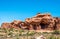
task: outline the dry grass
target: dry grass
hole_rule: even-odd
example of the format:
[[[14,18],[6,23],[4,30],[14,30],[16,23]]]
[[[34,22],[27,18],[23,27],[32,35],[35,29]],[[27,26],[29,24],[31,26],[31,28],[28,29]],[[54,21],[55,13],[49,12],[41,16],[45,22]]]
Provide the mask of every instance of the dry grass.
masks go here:
[[[50,33],[53,31],[47,31],[47,32],[43,30],[39,31],[41,30],[34,30],[36,31],[32,30],[28,31],[29,30],[23,30],[11,29],[12,30],[4,29],[0,29],[0,39],[33,39],[41,35],[43,35],[47,38],[45,39],[60,39],[60,34],[56,35],[58,34],[54,34]]]

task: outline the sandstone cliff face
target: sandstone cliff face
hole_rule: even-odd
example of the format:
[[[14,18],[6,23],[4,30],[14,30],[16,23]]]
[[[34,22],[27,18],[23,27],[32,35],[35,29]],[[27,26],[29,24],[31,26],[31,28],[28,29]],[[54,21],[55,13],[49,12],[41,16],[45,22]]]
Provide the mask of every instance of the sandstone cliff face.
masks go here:
[[[22,29],[35,30],[60,30],[60,18],[56,17],[53,17],[49,14],[37,14],[37,15],[31,18],[24,19],[26,20],[24,22],[17,20],[12,21],[14,22],[8,23],[2,23],[1,27],[4,28],[12,28],[10,27],[14,28],[18,28],[17,29],[19,28]]]

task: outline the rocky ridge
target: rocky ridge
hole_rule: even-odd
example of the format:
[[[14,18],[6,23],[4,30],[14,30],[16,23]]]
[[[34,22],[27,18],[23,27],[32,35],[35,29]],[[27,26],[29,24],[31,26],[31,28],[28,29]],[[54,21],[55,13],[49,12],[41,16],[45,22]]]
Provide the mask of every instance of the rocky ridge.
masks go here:
[[[56,17],[53,17],[49,14],[42,14],[38,13],[37,15],[31,18],[26,18],[24,22],[19,20],[14,20],[13,22],[9,23],[2,23],[1,27],[4,28],[11,28],[22,29],[26,30],[24,29],[29,30],[60,30],[60,18]]]

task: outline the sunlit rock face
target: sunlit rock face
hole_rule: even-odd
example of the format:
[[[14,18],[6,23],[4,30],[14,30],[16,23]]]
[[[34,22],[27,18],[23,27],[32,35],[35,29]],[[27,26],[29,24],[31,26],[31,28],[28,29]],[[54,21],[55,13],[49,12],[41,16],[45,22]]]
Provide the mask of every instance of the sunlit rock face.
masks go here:
[[[10,23],[2,23],[1,27],[2,25],[2,28],[10,28],[11,27]]]
[[[30,27],[33,26],[31,27],[35,30],[39,30],[43,29],[46,30],[44,29],[49,30],[53,30],[55,28],[53,28],[55,23],[55,19],[49,14],[37,14],[37,15],[31,18],[25,20],[25,22],[31,25]]]
[[[37,15],[31,18],[26,18],[24,22],[19,20],[14,20],[13,22],[9,23],[2,23],[1,27],[2,26],[4,28],[12,28],[10,27],[15,28],[17,28],[30,30],[60,30],[60,18],[56,17],[52,17],[49,13],[47,14],[42,14],[38,13]]]
[[[2,28],[20,28],[21,21],[17,20],[12,21],[14,22],[8,23],[2,23],[2,26],[1,24]]]
[[[14,22],[10,22],[17,25],[21,23],[23,21],[17,20],[12,21]]]
[[[19,27],[20,29],[20,25],[22,22],[23,21],[15,20],[9,24],[13,25],[11,26]]]

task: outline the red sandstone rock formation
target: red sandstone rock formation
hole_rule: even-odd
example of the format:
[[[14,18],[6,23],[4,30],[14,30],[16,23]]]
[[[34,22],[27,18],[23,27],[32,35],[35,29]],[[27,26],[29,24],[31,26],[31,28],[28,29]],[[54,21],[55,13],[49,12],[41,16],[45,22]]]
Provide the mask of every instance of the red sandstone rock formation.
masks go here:
[[[37,14],[37,15],[31,18],[29,18],[25,19],[25,22],[24,22],[17,20],[12,21],[14,22],[8,23],[2,23],[2,26],[1,24],[2,28],[10,28],[12,28],[10,27],[15,28],[25,29],[32,30],[60,30],[60,18],[54,17],[53,17],[49,14]]]

